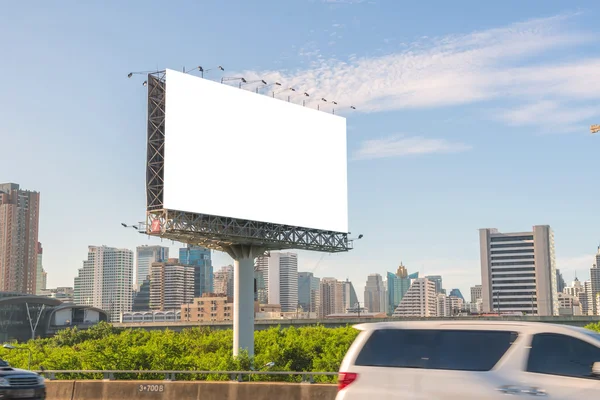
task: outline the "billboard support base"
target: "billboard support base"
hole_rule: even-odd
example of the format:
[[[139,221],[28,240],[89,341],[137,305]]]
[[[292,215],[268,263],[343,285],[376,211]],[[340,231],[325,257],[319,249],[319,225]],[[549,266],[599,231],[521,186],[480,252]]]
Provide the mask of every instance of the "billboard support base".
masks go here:
[[[263,254],[266,249],[255,246],[237,245],[227,246],[225,250],[234,260],[234,297],[233,340],[233,353],[234,357],[238,357],[241,351],[247,351],[249,357],[254,357],[254,258]]]

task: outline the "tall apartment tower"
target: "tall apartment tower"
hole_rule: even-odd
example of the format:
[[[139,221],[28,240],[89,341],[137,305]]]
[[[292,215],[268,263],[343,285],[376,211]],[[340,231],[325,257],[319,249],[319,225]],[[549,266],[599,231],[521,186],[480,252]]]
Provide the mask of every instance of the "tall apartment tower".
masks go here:
[[[158,262],[163,262],[169,259],[169,248],[167,247],[155,245],[151,246],[145,245],[136,247],[136,286],[138,289],[150,274],[150,268],[153,263]]]
[[[177,259],[170,259],[165,262],[156,262],[151,265],[150,278],[150,309],[163,311],[170,310],[179,310],[183,304],[188,304],[192,302],[194,298],[194,274],[195,270],[193,266],[186,266],[179,263]]]
[[[119,322],[121,313],[131,311],[132,307],[133,295],[132,285],[133,281],[133,261],[134,255],[133,251],[126,249],[121,249],[103,246],[89,246],[87,260],[83,261],[83,266],[78,270],[78,275],[74,280],[74,300],[76,304],[93,306],[107,311],[112,322]]]
[[[282,312],[288,312],[297,311],[298,307],[298,257],[296,253],[286,252],[271,252],[269,256],[262,256],[257,258],[255,264],[257,273],[261,273],[262,282],[256,285],[259,286],[259,300],[264,304],[265,296],[268,304],[280,304]]]
[[[477,303],[477,300],[482,298],[482,285],[476,285],[470,288],[470,300],[472,304]]]
[[[43,251],[42,244],[38,243],[37,253],[36,274],[36,294],[39,295],[45,291],[47,287],[47,274],[43,267]]]
[[[232,265],[227,265],[229,266],[224,266],[218,271],[214,273],[213,285],[215,294],[224,295],[230,298],[233,298],[234,290],[234,269]]]
[[[344,289],[344,283],[334,278],[322,278],[320,284],[320,306],[318,312],[319,317],[322,318],[326,317],[327,315],[344,313],[344,297],[343,293]]]
[[[19,185],[12,183],[0,184],[0,291],[15,292],[31,294],[36,294],[37,276],[38,239],[40,194],[32,191],[20,190]]]
[[[545,225],[534,226],[532,232],[501,233],[494,229],[480,229],[480,248],[482,283],[483,312],[517,312],[532,315],[549,316],[558,315],[558,307],[554,237],[553,232],[549,226]]]
[[[369,312],[380,313],[387,313],[386,303],[387,304],[385,285],[384,285],[382,276],[379,274],[370,274],[367,279],[364,292],[364,306]]]
[[[184,265],[191,265],[195,267],[194,292],[194,297],[201,297],[205,293],[213,293],[213,269],[210,249],[192,245],[188,245],[188,246],[179,250],[179,262]]]
[[[398,306],[395,310],[393,314],[394,317],[433,317],[437,316],[438,302],[438,295],[436,292],[436,285],[435,281],[424,278],[419,278],[414,280]]]
[[[590,270],[590,278],[591,296],[592,302],[591,306],[592,310],[592,315],[600,316],[600,309],[598,306],[596,299],[600,294],[600,247],[599,245],[597,253],[595,257],[596,262]]]

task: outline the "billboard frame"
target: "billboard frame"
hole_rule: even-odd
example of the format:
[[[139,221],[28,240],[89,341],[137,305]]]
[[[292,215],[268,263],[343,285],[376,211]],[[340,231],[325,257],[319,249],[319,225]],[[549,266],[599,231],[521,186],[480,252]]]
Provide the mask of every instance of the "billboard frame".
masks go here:
[[[349,232],[338,232],[249,220],[166,209],[163,205],[164,183],[164,164],[166,92],[166,70],[148,73],[147,85],[148,93],[147,143],[146,181],[147,210],[146,215],[146,233],[149,235],[201,246],[220,251],[227,251],[233,246],[251,246],[267,250],[277,250],[294,249],[333,253],[346,252],[352,249],[352,241],[348,239]]]

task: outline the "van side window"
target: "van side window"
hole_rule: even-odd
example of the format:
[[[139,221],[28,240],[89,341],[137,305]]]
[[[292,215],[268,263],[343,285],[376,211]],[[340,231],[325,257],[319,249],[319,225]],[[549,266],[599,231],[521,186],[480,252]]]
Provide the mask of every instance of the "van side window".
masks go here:
[[[478,371],[487,371],[493,368],[506,352],[517,338],[517,334],[509,331],[440,330],[421,330],[383,329],[374,331],[357,357],[355,364],[361,366],[438,369],[451,370]]]
[[[593,363],[600,362],[600,348],[579,339],[565,335],[546,333],[538,334],[533,337],[529,354],[527,366],[527,371],[535,373],[573,377],[580,378],[593,378],[591,374]]]

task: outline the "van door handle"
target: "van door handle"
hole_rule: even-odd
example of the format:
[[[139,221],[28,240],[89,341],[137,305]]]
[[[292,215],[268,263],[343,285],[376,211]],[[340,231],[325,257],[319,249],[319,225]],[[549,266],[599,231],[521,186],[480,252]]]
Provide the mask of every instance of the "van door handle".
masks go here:
[[[542,389],[533,387],[523,387],[507,385],[508,386],[503,386],[497,389],[499,391],[505,394],[510,395],[522,395],[543,396],[547,396],[546,391]]]

